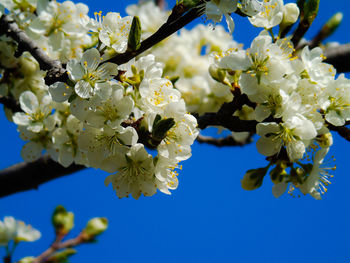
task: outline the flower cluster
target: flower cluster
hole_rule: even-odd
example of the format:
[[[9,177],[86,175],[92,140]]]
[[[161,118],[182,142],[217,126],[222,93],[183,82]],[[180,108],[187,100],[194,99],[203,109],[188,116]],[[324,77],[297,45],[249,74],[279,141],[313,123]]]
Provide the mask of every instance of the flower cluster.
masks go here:
[[[350,119],[350,82],[343,74],[337,77],[334,67],[323,62],[325,58],[322,49],[296,48],[289,37],[284,38],[284,32],[297,21],[300,11],[296,4],[284,4],[282,0],[219,0],[203,1],[206,17],[217,23],[225,16],[230,32],[234,26],[231,14],[236,12],[247,17],[251,24],[264,29],[252,42],[249,49],[243,49],[222,26],[209,27],[198,25],[189,30],[185,29],[156,45],[150,50],[124,64],[113,63],[115,56],[137,51],[140,42],[155,33],[160,26],[167,22],[168,12],[160,9],[152,1],[127,7],[127,12],[130,16],[123,17],[117,12],[108,13],[96,12],[94,18],[89,18],[87,6],[66,1],[62,3],[47,0],[29,1],[0,0],[0,5],[10,11],[10,15],[31,38],[53,59],[58,59],[64,63],[68,78],[48,86],[44,83],[46,72],[40,70],[39,63],[27,52],[15,56],[17,45],[12,39],[0,35],[0,52],[1,70],[0,95],[12,97],[20,103],[21,112],[12,112],[5,108],[7,118],[18,126],[21,138],[26,141],[21,153],[24,160],[35,161],[45,152],[65,167],[75,164],[102,169],[110,174],[105,181],[107,185],[111,183],[119,198],[131,195],[137,199],[140,195],[151,196],[158,190],[167,194],[178,185],[177,172],[181,167],[180,162],[188,159],[191,155],[191,146],[198,135],[196,116],[218,112],[224,103],[239,100],[236,96],[245,96],[246,101],[232,116],[242,121],[257,122],[256,129],[231,134],[236,141],[243,141],[255,131],[260,137],[257,143],[257,150],[268,158],[269,165],[264,168],[249,170],[242,180],[242,187],[250,191],[260,186],[268,170],[275,185],[272,192],[278,197],[288,188],[299,188],[303,194],[310,194],[318,200],[329,182],[328,175],[321,175],[321,164],[332,142],[329,126],[344,126]],[[275,26],[279,26],[278,36],[273,34]]]
[[[317,48],[310,50],[307,46],[297,53],[289,38],[278,39],[264,29],[253,41],[248,50],[230,49],[224,52],[213,53],[212,57],[215,67],[226,72],[226,82],[236,82],[240,89],[255,105],[251,110],[250,119],[257,121],[256,132],[260,137],[256,144],[258,152],[270,158],[276,157],[279,163],[272,162],[278,169],[272,169],[271,173],[279,172],[273,180],[277,186],[273,189],[278,197],[286,188],[287,183],[292,183],[291,187],[298,187],[304,195],[308,193],[316,198],[320,198],[320,193],[326,192],[319,185],[322,180],[318,168],[329,148],[332,145],[328,125],[341,126],[350,119],[349,110],[349,94],[350,81],[341,74],[337,79],[335,69],[330,65],[323,62],[325,58],[321,49]],[[253,25],[269,29],[283,22],[283,1],[264,1],[265,9],[249,19]],[[242,186],[248,190],[256,189],[261,182],[251,180],[265,176],[267,169],[258,169],[247,173],[242,182]],[[312,171],[303,164],[306,155],[314,165]],[[316,149],[320,150],[315,154],[311,153]],[[290,173],[286,173],[286,168],[290,168]]]

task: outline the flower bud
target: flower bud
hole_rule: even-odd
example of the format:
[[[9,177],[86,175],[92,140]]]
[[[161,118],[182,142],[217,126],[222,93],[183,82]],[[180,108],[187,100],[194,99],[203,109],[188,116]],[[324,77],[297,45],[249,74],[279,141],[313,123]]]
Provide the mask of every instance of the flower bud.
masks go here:
[[[310,26],[316,17],[318,13],[320,0],[308,0],[304,5],[304,17],[308,22]]]
[[[19,263],[33,263],[35,259],[35,257],[29,256],[28,257],[22,258],[22,259],[17,262]]]
[[[89,220],[84,230],[83,229],[84,234],[88,236],[91,239],[98,235],[99,235],[104,232],[107,228],[108,226],[108,222],[107,218],[100,218],[96,217]]]
[[[331,17],[323,27],[321,30],[322,33],[324,37],[325,38],[333,34],[336,29],[338,28],[341,23],[343,19],[343,13],[339,12],[337,13]]]
[[[326,148],[332,146],[333,144],[333,138],[331,133],[329,132],[327,133],[322,135],[318,138],[318,142],[319,144],[322,148]]]
[[[62,206],[60,205],[56,207],[52,216],[52,222],[56,231],[56,233],[59,233],[64,235],[68,233],[74,226],[74,214],[71,212],[67,212],[65,208]]]
[[[283,8],[283,19],[281,24],[286,27],[287,26],[289,26],[295,23],[298,19],[300,12],[299,8],[298,7],[295,3],[288,3],[290,4],[286,4]]]
[[[248,190],[248,191],[257,189],[258,188],[262,185],[263,179],[268,169],[266,166],[265,168],[261,168],[248,170],[241,181],[241,185],[244,190]]]
[[[19,58],[19,62],[20,68],[22,73],[26,76],[34,74],[38,69],[39,71],[39,65],[35,59],[28,54],[30,53],[23,53],[23,55]]]
[[[217,81],[221,83],[223,83],[225,78],[226,74],[224,70],[220,69],[214,65],[212,63],[209,68],[209,72],[212,78]]]
[[[281,183],[285,175],[287,175],[287,172],[285,170],[286,166],[285,163],[281,162],[278,162],[277,164],[270,172],[271,181],[275,184]]]

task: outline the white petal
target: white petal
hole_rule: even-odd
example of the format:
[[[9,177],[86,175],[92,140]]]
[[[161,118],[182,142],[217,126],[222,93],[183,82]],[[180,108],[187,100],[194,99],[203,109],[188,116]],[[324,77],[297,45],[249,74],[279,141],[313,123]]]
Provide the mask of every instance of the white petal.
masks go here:
[[[30,91],[26,91],[21,94],[19,99],[22,110],[27,113],[34,113],[37,109],[39,107],[39,103],[37,97]]]
[[[73,88],[62,82],[57,82],[55,83],[49,87],[49,92],[51,96],[52,100],[56,101],[57,102],[63,102],[69,99],[69,98],[73,91]]]
[[[29,116],[24,113],[20,112],[18,112],[14,114],[12,118],[15,124],[23,126],[26,126],[30,124],[30,120]]]
[[[91,48],[84,52],[83,56],[81,60],[81,66],[82,64],[83,68],[86,61],[87,68],[93,70],[97,69],[98,66],[101,60],[100,59],[100,55],[99,51],[95,48]]]
[[[81,80],[77,82],[75,86],[75,91],[79,97],[84,98],[90,98],[94,95],[94,91],[92,86],[87,82],[83,80]]]
[[[274,196],[274,197],[278,198],[286,191],[288,184],[284,182],[280,182],[282,183],[274,184],[274,186],[272,188],[272,192]]]
[[[32,162],[40,158],[43,148],[41,144],[34,142],[31,141],[24,145],[21,151],[21,155],[24,160],[28,162]]]

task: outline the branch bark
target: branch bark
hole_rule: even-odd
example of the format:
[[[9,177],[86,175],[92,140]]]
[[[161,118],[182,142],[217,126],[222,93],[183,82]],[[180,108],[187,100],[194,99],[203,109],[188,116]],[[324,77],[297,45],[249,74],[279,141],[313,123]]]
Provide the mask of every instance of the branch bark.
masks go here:
[[[36,161],[31,163],[22,162],[9,167],[1,171],[0,172],[0,197],[2,197],[13,194],[19,192],[38,188],[38,186],[49,181],[62,177],[81,170],[87,167],[78,165],[72,165],[66,168],[62,166],[58,163],[52,160],[49,156],[45,155]]]
[[[7,108],[11,110],[13,112],[18,112],[22,111],[22,110],[19,103],[14,98],[6,96],[0,96],[0,104],[2,104]]]
[[[246,140],[242,141],[237,141],[231,136],[230,136],[223,138],[216,138],[208,136],[199,135],[196,140],[200,143],[212,145],[219,147],[232,146],[243,146],[252,142],[252,135],[248,136]]]
[[[350,72],[350,44],[344,44],[334,48],[328,49],[325,51],[325,55],[327,58],[325,62],[333,65],[336,69],[338,73]]]
[[[29,38],[27,34],[22,30],[19,27],[15,21],[11,18],[5,14],[3,14],[0,19],[0,35],[6,34],[9,38],[10,37],[18,43],[17,52],[15,53],[19,56],[25,51],[30,52],[33,57],[37,60],[41,70],[48,71],[45,80],[46,84],[49,85],[59,80],[66,80],[68,77],[65,70],[62,66],[60,61],[51,59],[41,48],[37,46],[35,42]]]
[[[155,45],[171,35],[179,30],[203,14],[203,7],[199,6],[193,8],[187,12],[184,13],[181,5],[176,5],[173,9],[171,14],[168,19],[166,23],[161,26],[155,33],[143,41],[141,43],[140,48],[134,51],[127,51],[112,58],[105,62],[110,62],[115,63],[119,65],[126,63],[133,58],[144,52]]]

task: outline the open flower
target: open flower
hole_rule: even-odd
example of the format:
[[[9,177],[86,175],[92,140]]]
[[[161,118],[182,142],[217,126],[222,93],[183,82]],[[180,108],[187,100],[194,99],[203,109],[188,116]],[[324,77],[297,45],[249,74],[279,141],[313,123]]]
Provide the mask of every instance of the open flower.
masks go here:
[[[321,195],[328,191],[326,187],[330,184],[329,178],[333,176],[327,172],[327,169],[335,170],[333,168],[326,168],[322,167],[323,162],[325,157],[329,150],[328,146],[317,151],[313,159],[313,166],[311,171],[309,175],[303,183],[299,187],[300,191],[304,194],[309,194],[315,198],[315,199],[319,200],[321,199]]]
[[[236,11],[237,10],[237,6],[238,0],[213,0],[207,2],[205,8],[205,13],[208,19],[213,20],[215,24],[221,22],[222,18],[223,14],[224,15],[229,29],[231,34],[233,32],[234,28],[234,22],[230,14]]]
[[[85,99],[93,97],[96,93],[101,99],[106,99],[110,96],[111,92],[111,88],[109,82],[108,82],[113,76],[118,74],[118,65],[111,63],[104,63],[100,66],[101,59],[99,51],[94,48],[92,48],[84,52],[83,56],[80,62],[76,60],[69,61],[67,65],[67,69],[70,79],[76,83],[74,87],[76,94],[80,97]]]
[[[26,91],[21,94],[19,101],[21,108],[24,112],[17,112],[13,117],[13,121],[18,125],[22,126],[26,126],[28,130],[33,132],[38,133],[44,129],[51,130],[55,124],[54,119],[49,117],[51,113],[51,109],[49,103],[50,105],[51,100],[49,96],[45,96],[39,104],[38,99],[35,94],[30,91]]]
[[[260,153],[266,156],[271,156],[279,152],[282,146],[285,146],[289,157],[291,161],[297,160],[303,157],[307,141],[315,138],[317,134],[315,127],[311,121],[302,116],[294,116],[280,124],[274,123],[259,123],[257,126],[257,132],[261,137],[257,142],[257,148]]]
[[[138,199],[142,193],[146,196],[151,196],[156,193],[157,187],[154,174],[154,170],[153,159],[151,155],[147,153],[143,145],[138,143],[131,147],[129,151],[125,154],[117,157],[115,164],[118,171],[116,174],[111,175],[106,178],[105,183],[107,185],[111,183],[119,198],[129,196],[130,193],[135,199]]]
[[[8,242],[12,240],[17,243],[22,241],[29,242],[35,241],[39,239],[41,237],[41,233],[37,230],[33,228],[29,225],[26,225],[25,223],[10,216],[9,217],[5,217],[3,221],[0,221],[0,245],[7,246]]]

